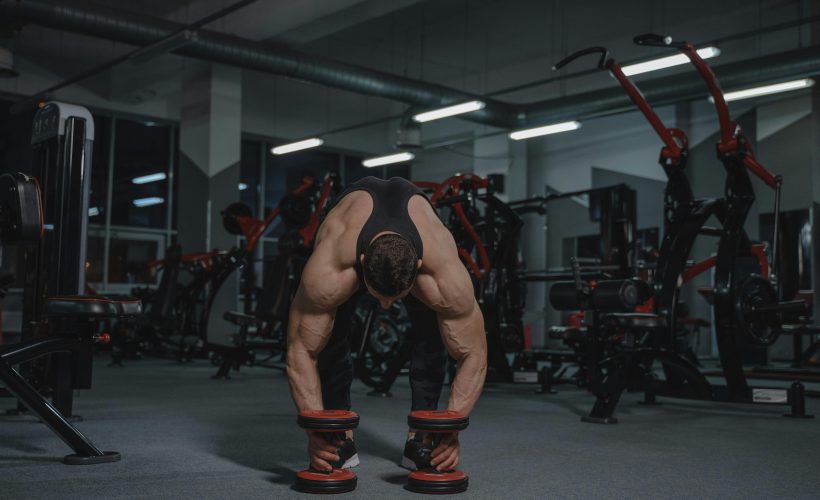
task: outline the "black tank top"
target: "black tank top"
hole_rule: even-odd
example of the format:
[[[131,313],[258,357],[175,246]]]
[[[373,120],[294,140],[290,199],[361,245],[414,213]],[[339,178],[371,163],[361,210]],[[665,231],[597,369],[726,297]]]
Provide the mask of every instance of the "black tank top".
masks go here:
[[[413,246],[419,259],[423,256],[423,246],[421,238],[415,225],[411,219],[407,208],[410,198],[415,195],[425,196],[421,189],[408,180],[398,177],[385,180],[370,176],[359,180],[346,188],[327,208],[325,216],[347,195],[355,191],[363,190],[369,193],[373,201],[373,209],[358,236],[357,240],[355,268],[361,280],[362,274],[360,256],[365,253],[366,248],[376,235],[385,231],[395,232],[408,240]]]

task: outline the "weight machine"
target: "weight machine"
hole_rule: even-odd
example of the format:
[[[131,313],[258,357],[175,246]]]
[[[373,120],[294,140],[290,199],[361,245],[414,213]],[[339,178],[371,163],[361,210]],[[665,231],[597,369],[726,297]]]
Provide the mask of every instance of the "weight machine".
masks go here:
[[[613,414],[621,394],[626,390],[643,390],[646,403],[653,403],[658,396],[737,402],[792,405],[790,416],[805,417],[804,388],[797,382],[787,389],[752,387],[747,383],[739,353],[739,341],[742,337],[762,345],[770,345],[781,331],[783,314],[804,311],[807,304],[802,300],[781,301],[779,296],[776,270],[769,265],[762,247],[753,244],[742,227],[755,198],[750,172],[775,191],[775,235],[778,229],[781,178],[772,174],[757,162],[750,145],[739,126],[732,121],[716,77],[690,43],[673,43],[671,38],[649,34],[635,37],[637,45],[675,48],[686,56],[704,80],[713,98],[720,126],[717,154],[726,172],[724,198],[696,199],[684,172],[688,152],[686,135],[680,130],[666,127],[637,88],[603,47],[594,47],[574,53],[557,64],[556,70],[585,55],[599,54],[598,68],[612,73],[664,143],[659,161],[668,178],[664,207],[665,232],[650,287],[638,279],[598,282],[594,287],[577,277],[574,281],[555,284],[550,291],[551,304],[558,310],[583,308],[588,311],[585,336],[588,371],[587,387],[596,397],[596,403],[585,421],[603,423],[617,422]],[[716,321],[715,328],[722,370],[727,385],[712,385],[679,347],[679,293],[681,284],[714,267],[714,287],[704,293],[714,307]],[[717,255],[692,266],[686,264],[693,242],[699,234],[719,237]],[[633,308],[651,299],[652,313],[635,313]],[[665,379],[659,380],[652,369],[655,362],[660,363]],[[720,221],[720,229],[704,226],[712,215]],[[777,246],[775,242],[772,261],[776,262]]]

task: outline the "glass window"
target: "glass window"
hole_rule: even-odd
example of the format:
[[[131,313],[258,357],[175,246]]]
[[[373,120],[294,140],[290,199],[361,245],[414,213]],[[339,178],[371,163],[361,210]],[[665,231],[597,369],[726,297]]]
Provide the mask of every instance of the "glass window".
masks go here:
[[[173,177],[172,187],[173,205],[171,208],[172,212],[172,229],[175,230],[179,227],[177,226],[178,212],[177,205],[179,198],[179,188],[180,148],[180,130],[178,126],[174,126],[174,139],[173,146],[174,150]]]
[[[170,149],[170,137],[169,126],[157,124],[153,122],[138,122],[127,120],[117,120],[115,139],[112,214],[111,221],[113,225],[146,227],[165,230],[167,222],[167,195]]]
[[[86,273],[86,281],[93,286],[102,284],[104,280],[104,266],[105,238],[103,229],[93,229],[89,228],[87,243],[87,250],[85,267]]]
[[[261,163],[261,145],[259,141],[243,140],[241,147],[240,176],[240,182],[239,186],[240,194],[240,201],[250,207],[253,214],[257,213],[262,186],[260,185]]]
[[[345,185],[349,185],[364,177],[373,176],[381,178],[383,169],[381,167],[371,168],[364,167],[362,164],[362,158],[360,157],[345,155],[344,162],[344,175]]]
[[[300,185],[304,176],[312,175],[321,180],[327,172],[339,173],[339,154],[320,151],[311,150],[282,155],[266,154],[265,197],[265,215],[278,206],[279,202],[286,193]],[[282,234],[284,227],[277,220],[267,231],[266,236],[278,237]]]
[[[388,179],[394,177],[401,177],[406,179],[410,178],[410,163],[403,163],[401,164],[390,165],[386,167],[386,178]]]
[[[263,238],[264,250],[263,256],[265,260],[274,257],[278,255],[278,240],[274,238]]]
[[[111,118],[94,116],[95,132],[95,139],[93,145],[88,217],[91,224],[104,224],[107,199],[109,172],[110,126]]]
[[[157,238],[143,238],[138,235],[112,235],[110,242],[109,275],[109,284],[156,284],[156,276],[152,276],[147,265],[149,261],[159,258],[161,245],[161,240]]]
[[[9,112],[12,101],[0,101],[0,173],[20,172],[31,173],[31,148],[30,144],[31,134],[31,126],[35,111],[23,114],[14,115]]]

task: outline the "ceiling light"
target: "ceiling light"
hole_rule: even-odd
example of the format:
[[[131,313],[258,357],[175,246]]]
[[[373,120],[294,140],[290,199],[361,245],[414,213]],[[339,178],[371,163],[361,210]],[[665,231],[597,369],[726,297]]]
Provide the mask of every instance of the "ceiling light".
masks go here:
[[[317,147],[322,145],[324,141],[319,138],[310,138],[303,140],[274,147],[271,150],[272,154],[276,155],[280,155],[302,150]]]
[[[146,207],[164,203],[164,199],[160,197],[147,197],[145,198],[141,198],[133,200],[133,205],[137,207]]]
[[[512,132],[508,136],[514,140],[521,140],[546,135],[575,130],[581,127],[581,123],[577,121],[570,121],[549,125],[528,129]]]
[[[168,177],[165,172],[159,172],[155,173],[137,177],[132,179],[132,183],[137,184],[144,184],[164,180]]]
[[[90,207],[88,210],[88,215],[89,217],[93,217],[99,215],[100,213],[100,208],[98,207]]]
[[[247,183],[240,182],[238,185],[238,189],[241,191],[246,190],[248,187]]]
[[[676,55],[664,57],[622,67],[622,70],[625,75],[630,76],[649,72],[684,64],[689,62],[689,58],[684,54],[676,54]],[[703,59],[707,59],[721,55],[721,50],[713,46],[697,49],[698,55]]]
[[[771,94],[808,88],[814,86],[814,80],[810,78],[802,79],[785,82],[725,93],[724,98],[726,102],[739,100],[767,95]],[[714,102],[714,98],[710,97],[709,100]]]
[[[362,165],[369,168],[381,166],[401,162],[410,161],[415,157],[412,153],[406,152],[402,152],[400,153],[377,157],[370,158],[363,160]]]
[[[442,108],[414,115],[413,119],[418,122],[426,122],[457,115],[477,111],[483,109],[485,106],[485,102],[475,100]]]

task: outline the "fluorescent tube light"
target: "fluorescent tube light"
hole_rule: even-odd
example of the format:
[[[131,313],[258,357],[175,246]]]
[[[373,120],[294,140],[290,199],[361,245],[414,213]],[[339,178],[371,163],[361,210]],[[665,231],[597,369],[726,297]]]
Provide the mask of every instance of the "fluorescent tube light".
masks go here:
[[[581,127],[581,123],[577,121],[568,121],[570,122],[565,122],[517,131],[511,132],[508,136],[514,140],[521,140],[546,135],[575,130]]]
[[[241,191],[246,190],[248,187],[249,186],[245,183],[241,182],[238,185],[238,189]]]
[[[155,173],[137,177],[132,179],[132,183],[137,184],[143,184],[165,180],[167,177],[166,173],[162,172],[157,172],[159,173]]]
[[[319,138],[310,138],[303,140],[274,147],[271,150],[272,154],[276,155],[280,155],[302,150],[317,147],[322,145],[324,141]]]
[[[363,160],[362,165],[369,168],[381,166],[396,163],[413,160],[415,156],[409,152],[402,152],[400,153],[377,157],[370,158]]]
[[[624,66],[622,68],[623,73],[628,76],[631,76],[685,64],[690,61],[685,54],[676,54],[676,55],[664,57],[630,65]],[[696,49],[699,56],[704,59],[707,59],[718,56],[722,53],[719,48],[712,46]]]
[[[413,119],[418,122],[426,122],[457,115],[472,112],[483,109],[485,106],[485,102],[475,100],[442,108],[414,115]]]
[[[145,198],[141,198],[133,200],[133,205],[137,207],[146,207],[164,203],[164,199],[160,197],[147,197]]]
[[[815,84],[814,80],[810,78],[796,80],[768,85],[724,93],[724,98],[726,102],[739,100],[767,95],[783,92],[803,89],[811,87]],[[713,98],[711,97],[708,99],[713,102]]]

